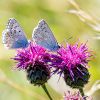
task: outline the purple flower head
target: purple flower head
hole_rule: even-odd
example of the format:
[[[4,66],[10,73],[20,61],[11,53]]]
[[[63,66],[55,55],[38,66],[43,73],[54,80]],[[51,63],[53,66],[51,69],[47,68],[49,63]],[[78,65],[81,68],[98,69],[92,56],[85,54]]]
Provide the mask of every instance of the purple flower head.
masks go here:
[[[69,85],[74,88],[83,87],[85,83],[86,84],[87,83],[90,76],[88,72],[87,65],[88,67],[88,63],[90,59],[91,54],[90,53],[88,50],[88,46],[87,48],[86,44],[77,45],[79,44],[77,43],[73,45],[67,44],[67,46],[65,47],[61,47],[58,51],[56,55],[54,55],[56,54],[52,55],[52,67],[53,65],[56,69],[56,71],[54,71],[60,73],[60,76],[63,72],[64,73],[64,77],[65,81],[67,84],[68,85]],[[60,70],[60,72],[57,71]]]
[[[23,69],[23,70],[27,69],[29,64],[30,64],[34,65],[36,61],[37,63],[37,61],[44,62],[48,62],[50,60],[49,55],[49,54],[46,50],[46,49],[42,47],[32,43],[30,43],[30,44],[27,48],[23,49],[21,49],[17,50],[17,56],[16,54],[15,58],[13,58],[16,62],[17,60],[17,68],[19,69]]]
[[[60,48],[58,52],[60,56],[63,60],[62,65],[66,68],[67,67],[68,69],[76,67],[76,65],[80,64],[81,65],[85,66],[86,67],[89,60],[90,55],[91,56],[89,51],[88,53],[88,46],[87,48],[86,44],[82,44],[79,46],[77,42],[75,45],[73,45],[67,44],[66,48],[62,47],[61,50]],[[66,66],[64,66],[65,64]]]
[[[92,98],[90,97],[82,97],[80,93],[81,92],[73,92],[73,93],[69,91],[66,93],[65,92],[64,100],[92,100]]]
[[[16,54],[15,58],[13,58],[16,62],[17,60],[17,68],[21,70],[25,70],[27,73],[27,77],[30,82],[35,85],[41,85],[45,83],[50,77],[50,69],[48,63],[50,60],[50,56],[46,49],[42,47],[32,43],[30,43],[28,47],[24,49],[17,50],[17,56]]]

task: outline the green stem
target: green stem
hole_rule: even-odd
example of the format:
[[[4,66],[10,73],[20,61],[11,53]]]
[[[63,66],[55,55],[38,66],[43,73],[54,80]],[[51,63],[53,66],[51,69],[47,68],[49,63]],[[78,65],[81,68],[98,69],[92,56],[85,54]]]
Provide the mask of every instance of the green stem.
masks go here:
[[[83,88],[79,88],[80,93],[82,96],[83,98],[84,94]]]
[[[45,85],[46,84],[42,85],[42,87],[45,92],[49,98],[51,100],[53,100],[48,91]]]
[[[79,88],[80,93],[83,98],[85,95],[83,89],[84,88]],[[86,100],[86,98],[83,99]]]

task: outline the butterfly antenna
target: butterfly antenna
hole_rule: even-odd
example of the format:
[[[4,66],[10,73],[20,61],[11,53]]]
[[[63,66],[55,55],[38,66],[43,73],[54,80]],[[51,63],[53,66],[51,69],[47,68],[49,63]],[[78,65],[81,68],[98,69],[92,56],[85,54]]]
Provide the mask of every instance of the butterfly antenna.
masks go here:
[[[73,38],[71,35],[67,40],[67,41]]]
[[[67,43],[70,39],[74,38],[71,36],[68,38],[63,38],[65,39],[61,42],[63,43]]]

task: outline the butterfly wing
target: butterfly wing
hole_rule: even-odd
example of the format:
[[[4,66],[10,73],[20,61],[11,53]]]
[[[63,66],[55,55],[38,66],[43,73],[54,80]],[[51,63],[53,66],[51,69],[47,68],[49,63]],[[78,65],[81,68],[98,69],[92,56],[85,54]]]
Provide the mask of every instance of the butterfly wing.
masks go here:
[[[33,39],[37,44],[42,46],[52,51],[57,51],[55,50],[59,49],[59,46],[52,32],[47,24],[44,20],[41,20],[37,26],[33,31],[32,37]]]
[[[24,48],[28,46],[28,42],[26,38],[25,34],[22,29],[18,23],[14,18],[10,18],[8,21],[6,28],[2,33],[2,40],[5,46],[10,49]]]

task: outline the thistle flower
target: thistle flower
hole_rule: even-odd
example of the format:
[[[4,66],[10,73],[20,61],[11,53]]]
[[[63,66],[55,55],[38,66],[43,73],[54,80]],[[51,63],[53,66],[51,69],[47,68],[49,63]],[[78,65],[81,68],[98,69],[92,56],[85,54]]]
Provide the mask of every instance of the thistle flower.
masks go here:
[[[73,92],[73,93],[69,91],[66,93],[65,92],[64,100],[92,100],[92,98],[90,97],[84,97],[86,96],[82,97],[80,93],[81,92]]]
[[[48,63],[50,59],[49,55],[50,54],[46,51],[47,50],[42,47],[32,43],[30,43],[28,47],[24,49],[17,50],[17,55],[13,58],[16,62],[17,60],[17,68],[21,70],[25,70],[27,73],[27,78],[30,82],[31,84],[38,85],[43,85],[46,81],[47,83],[47,81],[50,77],[50,72],[49,65],[46,63]]]
[[[58,51],[56,56],[55,54],[53,55],[52,56],[52,67],[53,65],[56,69],[56,71],[54,71],[60,73],[60,76],[63,72],[64,73],[64,77],[66,84],[72,87],[73,88],[83,88],[86,83],[88,82],[90,75],[88,71],[88,67],[87,65],[90,59],[89,59],[91,55],[90,52],[89,52],[87,47],[86,44],[77,45],[79,44],[77,43],[74,45],[66,44],[68,45],[64,48],[65,47],[61,47]],[[59,69],[60,71],[60,72],[58,71]]]

